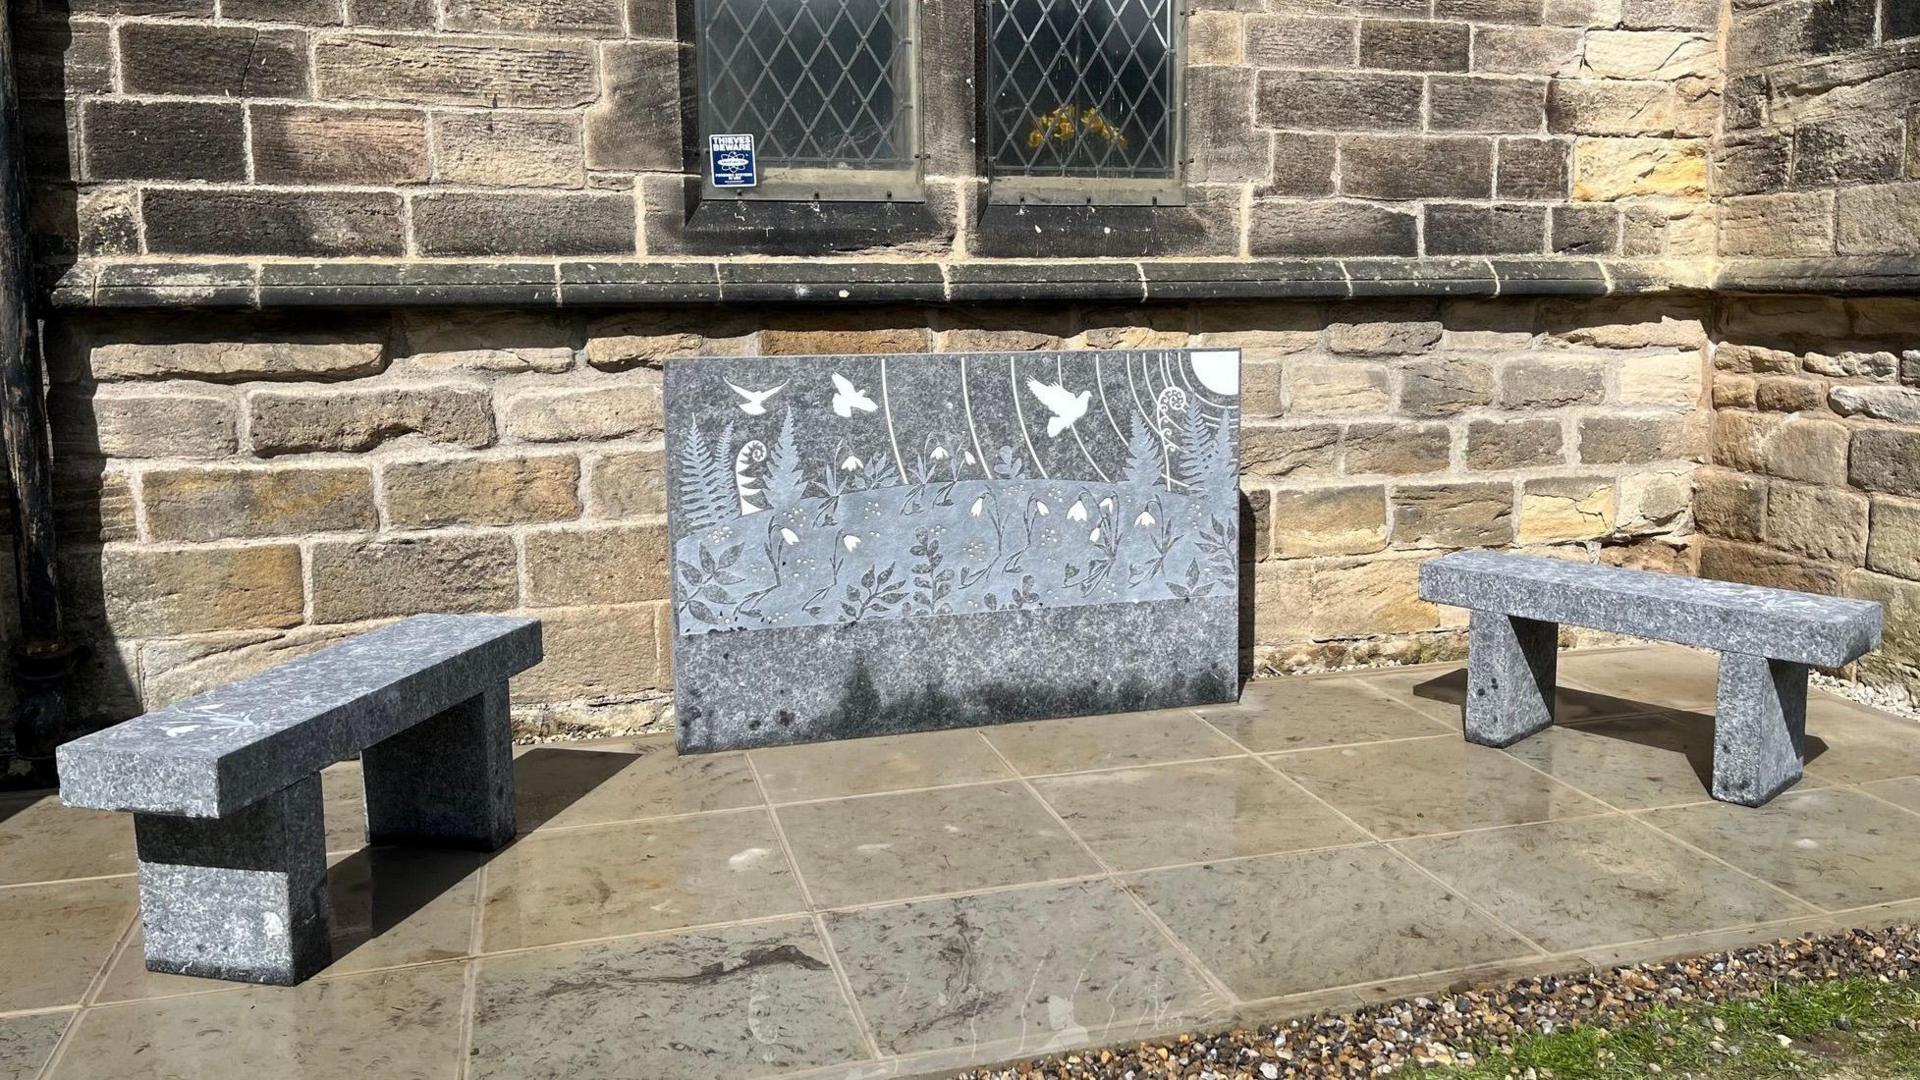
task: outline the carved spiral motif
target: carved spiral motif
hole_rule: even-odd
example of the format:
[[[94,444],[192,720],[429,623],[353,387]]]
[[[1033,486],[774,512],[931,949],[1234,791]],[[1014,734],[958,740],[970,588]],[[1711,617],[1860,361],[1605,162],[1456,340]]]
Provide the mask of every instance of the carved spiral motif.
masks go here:
[[[736,457],[736,471],[748,465],[764,462],[768,456],[768,451],[764,443],[759,440],[753,440],[744,444],[740,449]]]
[[[1188,406],[1188,396],[1185,391],[1178,387],[1169,387],[1161,392],[1158,398],[1158,407],[1163,416],[1184,413]]]

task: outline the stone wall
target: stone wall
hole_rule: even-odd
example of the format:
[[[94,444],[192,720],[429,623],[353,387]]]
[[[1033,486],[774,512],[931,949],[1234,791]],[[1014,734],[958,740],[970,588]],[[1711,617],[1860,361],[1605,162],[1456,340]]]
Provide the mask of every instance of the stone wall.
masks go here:
[[[1824,297],[1733,298],[1723,303],[1715,344],[1710,467],[1700,470],[1695,512],[1701,532],[1700,571],[1707,576],[1873,599],[1887,605],[1886,645],[1860,665],[1863,678],[1920,697],[1920,299],[1887,298],[1846,301]]]
[[[1719,254],[1731,260],[1913,255],[1920,247],[1920,119],[1920,5],[1898,0],[1734,0],[1728,43],[1724,133],[1716,145],[1714,184],[1722,221]]]
[[[490,0],[309,0],[274,4],[197,0],[15,0],[39,229],[49,259],[613,257],[874,251],[925,258],[1159,256],[1388,256],[1508,254],[1709,258],[1714,238],[1707,197],[1707,146],[1720,117],[1717,0],[1205,0],[1189,16],[1186,206],[985,209],[975,147],[974,0],[931,0],[920,7],[927,204],[920,206],[691,205],[683,133],[692,129],[690,17],[670,0],[585,0],[513,4]]]
[[[546,620],[549,660],[514,684],[525,729],[624,729],[656,722],[669,685],[659,362],[673,356],[997,349],[1229,346],[1245,350],[1246,643],[1268,670],[1459,654],[1459,623],[1414,595],[1418,560],[1465,546],[1519,547],[1611,562],[1691,569],[1691,474],[1704,444],[1705,309],[1693,301],[1453,301],[1102,309],[857,309],[730,314],[698,309],[598,315],[415,312],[297,322],[185,316],[81,316],[61,323],[49,340],[57,446],[63,480],[67,589],[81,633],[94,645],[81,696],[96,720],[132,714],[395,617],[418,611],[528,611]]]

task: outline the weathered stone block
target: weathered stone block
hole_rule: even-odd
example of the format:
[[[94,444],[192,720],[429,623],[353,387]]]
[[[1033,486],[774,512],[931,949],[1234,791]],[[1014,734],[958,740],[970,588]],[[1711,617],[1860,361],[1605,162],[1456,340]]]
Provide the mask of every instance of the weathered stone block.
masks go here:
[[[1828,564],[1811,562],[1772,548],[1707,536],[1702,543],[1699,572],[1702,578],[1740,582],[1767,587],[1825,594],[1839,593],[1845,570]]]
[[[636,249],[636,222],[633,196],[627,192],[542,193],[538,194],[473,192],[421,196],[413,201],[414,240],[421,254],[456,256],[512,255],[582,256],[600,254],[633,254]]]
[[[1701,529],[1713,535],[1730,539],[1758,543],[1764,535],[1768,486],[1765,480],[1742,472],[1709,467],[1699,470],[1695,478],[1694,507],[1695,518]]]
[[[316,79],[322,95],[329,98],[502,108],[564,108],[594,104],[598,98],[595,53],[591,43],[533,39],[445,38],[353,34],[321,39],[314,48]]]
[[[1536,0],[1436,0],[1433,13],[1435,19],[1458,20],[1479,23],[1515,23],[1526,24],[1539,22],[1542,16],[1542,5]]]
[[[1468,467],[1477,470],[1499,470],[1561,464],[1564,459],[1562,423],[1558,420],[1542,418],[1517,420],[1474,419],[1468,426],[1466,460]]]
[[[186,341],[128,339],[110,336],[91,344],[86,358],[91,377],[102,382],[137,380],[189,379],[216,382],[237,382],[275,379],[298,380],[333,380],[376,374],[385,367],[385,344],[351,332],[338,335],[287,332],[269,338]]]
[[[1590,32],[1586,37],[1582,74],[1603,79],[1671,80],[1689,76],[1714,75],[1719,69],[1716,46],[1712,38],[1704,34],[1636,29]]]
[[[1551,303],[1544,309],[1550,338],[1565,344],[1615,349],[1672,348],[1705,348],[1708,344],[1703,309],[1695,303],[1657,298],[1622,298],[1613,300]]]
[[[1189,67],[1187,77],[1186,121],[1192,157],[1188,173],[1191,183],[1235,183],[1265,181],[1273,174],[1272,134],[1254,129],[1252,118],[1255,71],[1243,66]]]
[[[1256,86],[1255,122],[1265,127],[1336,131],[1417,131],[1422,124],[1423,81],[1419,76],[1358,73],[1308,72],[1261,70]]]
[[[222,630],[295,626],[303,620],[303,592],[299,549],[289,543],[252,546],[132,547],[110,545],[94,554],[79,551],[68,557],[86,564],[72,567],[68,577],[85,594],[100,590],[94,600],[113,634],[131,637],[162,637]]]
[[[1584,79],[1559,79],[1549,87],[1546,109],[1547,130],[1556,133],[1589,136],[1667,136],[1681,134],[1713,135],[1711,130],[1692,131],[1691,117],[1683,116],[1673,85],[1667,82]]]
[[[1625,26],[1642,29],[1665,28],[1712,30],[1717,28],[1720,11],[1719,0],[1624,0],[1622,7],[1622,19]]]
[[[411,110],[322,108],[256,104],[252,109],[252,148],[255,176],[260,182],[295,184],[340,183],[388,184],[425,182],[433,173],[428,157],[425,113]]]
[[[505,374],[533,372],[558,374],[573,367],[572,328],[566,321],[550,316],[509,311],[461,311],[455,312],[404,312],[400,318],[407,368],[424,372],[477,371]]]
[[[585,185],[586,166],[581,125],[577,117],[533,112],[492,111],[483,113],[459,113],[436,115],[434,125],[440,175],[447,182],[480,186],[580,188]]]
[[[1436,72],[1443,71],[1466,71],[1469,65],[1471,28],[1465,23],[1403,20],[1368,19],[1361,22],[1359,38],[1360,67],[1375,69]]]
[[[1752,376],[1717,373],[1712,382],[1712,403],[1715,408],[1742,408],[1751,409],[1757,407],[1757,380]]]
[[[599,703],[629,700],[665,687],[667,679],[660,648],[658,605],[541,609],[540,614],[545,659],[512,682],[515,701],[534,703],[581,702]]]
[[[1223,11],[1194,11],[1189,14],[1186,30],[1187,63],[1195,67],[1240,65],[1246,62],[1246,35],[1247,17],[1237,12]]]
[[[1262,198],[1254,200],[1249,227],[1250,253],[1260,256],[1352,255],[1361,256],[1412,256],[1418,253],[1418,220],[1415,214],[1371,203],[1338,201],[1304,201]]]
[[[1766,449],[1766,470],[1770,475],[1822,484],[1844,484],[1847,472],[1849,431],[1846,425],[1828,421],[1791,417],[1771,436]]]
[[[491,398],[485,388],[464,384],[419,384],[321,392],[258,392],[249,396],[249,436],[255,453],[261,456],[318,452],[363,452],[400,437],[414,433],[432,442],[475,448],[491,444],[494,434]]]
[[[1524,544],[1595,540],[1613,531],[1617,517],[1618,506],[1614,480],[1609,477],[1557,477],[1525,481],[1521,491],[1516,539]]]
[[[525,539],[527,602],[530,606],[570,606],[666,600],[670,588],[667,532],[664,525],[649,523],[628,524],[541,529],[529,532]]]
[[[1771,258],[1822,257],[1833,251],[1833,192],[1762,194],[1725,199],[1720,204],[1721,252],[1728,257]]]
[[[769,320],[759,334],[759,352],[764,355],[872,355],[928,351],[931,339],[922,317],[907,317],[903,312],[872,316],[871,321],[850,320],[845,317],[791,316]],[[1085,345],[1096,348],[1178,347],[1182,339],[1137,326],[1134,320],[1127,320],[1127,325],[1104,327],[1086,332]]]
[[[1543,252],[1547,234],[1547,208],[1539,206],[1511,205],[1429,204],[1425,209],[1424,241],[1426,253],[1430,255],[1535,254]]]
[[[1876,4],[1871,0],[1795,0],[1757,8],[1742,3],[1735,12],[1727,39],[1727,65],[1734,70],[1751,70],[1790,60],[1799,61],[1870,44],[1876,22]]]
[[[357,466],[295,468],[278,466],[267,468],[152,469],[141,476],[140,489],[148,532],[153,540],[203,542],[324,532],[373,530],[379,526],[370,471]]]
[[[1397,485],[1392,489],[1393,515],[1392,541],[1395,548],[1468,547],[1504,546],[1514,541],[1514,490],[1510,483],[1454,483],[1426,485]]]
[[[1836,249],[1841,255],[1900,254],[1920,249],[1920,182],[1873,185],[1842,188],[1836,194]]]
[[[1452,432],[1445,424],[1411,424],[1395,422],[1348,424],[1343,441],[1342,471],[1347,474],[1378,474],[1407,475],[1445,471],[1451,460]]]
[[[1553,26],[1482,26],[1475,29],[1473,70],[1499,74],[1567,76],[1577,72],[1584,36],[1577,30]]]
[[[1333,353],[1362,356],[1409,356],[1427,353],[1440,343],[1445,329],[1432,307],[1415,302],[1407,304],[1352,305],[1341,307],[1327,328],[1327,346]]]
[[[682,112],[679,49],[675,43],[644,42],[609,46],[603,52],[608,89],[601,103],[586,113],[586,158],[591,168],[675,172],[683,170],[680,130]]]
[[[317,26],[339,25],[342,21],[342,8],[339,0],[223,0],[219,6],[221,18],[246,22],[278,22]]]
[[[1359,20],[1348,18],[1320,18],[1257,14],[1245,18],[1246,43],[1245,48],[1246,62],[1256,68],[1321,69],[1353,68],[1356,64]]]
[[[707,354],[726,355],[745,353],[752,343],[750,326],[744,323],[732,324],[706,316],[692,316],[677,312],[651,313],[642,312],[608,317],[589,325],[585,356],[590,366],[603,371],[619,372],[641,367],[659,369],[667,359]]]
[[[1793,183],[1797,188],[1882,182],[1902,179],[1902,166],[1906,145],[1906,131],[1901,117],[1863,113],[1836,118],[1810,121],[1797,126],[1793,133]]]
[[[1435,131],[1522,133],[1537,132],[1544,129],[1547,80],[1463,76],[1435,76],[1429,83],[1429,129]]]
[[[1272,518],[1271,553],[1280,558],[1365,554],[1384,550],[1388,541],[1386,488],[1379,486],[1363,486],[1273,491],[1271,498]]]
[[[523,32],[543,34],[619,37],[623,32],[623,0],[445,0],[445,21],[448,29],[484,32]]]
[[[1496,195],[1501,198],[1561,200],[1567,197],[1569,191],[1571,141],[1560,139],[1504,138],[1498,141],[1498,174]]]
[[[504,430],[514,438],[531,442],[560,442],[576,440],[603,440],[627,437],[656,438],[664,428],[659,381],[639,379],[641,372],[633,372],[618,383],[571,387],[540,388],[523,391],[508,398],[503,407]]]
[[[217,458],[237,450],[237,404],[229,397],[206,394],[162,394],[102,390],[89,397],[76,394],[57,394],[50,399],[56,456],[74,454],[120,458]]]
[[[1579,404],[1598,404],[1606,399],[1606,368],[1601,361],[1539,357],[1525,357],[1506,364],[1499,369],[1499,401],[1502,407],[1516,409],[1553,408]]]
[[[345,0],[348,25],[396,29],[434,29],[437,21],[437,5],[431,0]]]
[[[1765,542],[1776,548],[1811,559],[1840,562],[1850,566],[1862,565],[1867,550],[1869,506],[1866,496],[1842,489],[1783,482],[1768,485]]]
[[[1693,490],[1693,468],[1684,467],[1664,470],[1637,470],[1620,476],[1618,486],[1618,511],[1613,532],[1617,536],[1646,536],[1681,532],[1689,529]]]
[[[1555,254],[1603,256],[1617,254],[1620,243],[1620,215],[1614,207],[1607,205],[1576,205],[1552,206],[1549,227],[1549,250]]]
[[[1865,562],[1869,569],[1920,582],[1920,502],[1880,496],[1872,500],[1870,529]]]
[[[134,94],[253,98],[299,98],[309,96],[308,34],[301,32],[213,24],[131,21],[119,27],[119,54],[125,91]]]
[[[1754,404],[1759,410],[1781,412],[1824,411],[1827,398],[1826,384],[1821,381],[1791,376],[1760,376],[1754,382]]]
[[[1920,430],[1893,428],[1864,428],[1854,433],[1851,463],[1848,477],[1855,486],[1868,491],[1910,497],[1920,497]]]
[[[1920,389],[1891,386],[1866,386],[1849,384],[1833,386],[1830,400],[1835,411],[1848,416],[1862,416],[1899,423],[1920,424]]]
[[[247,173],[243,106],[209,102],[96,100],[87,102],[82,109],[86,131],[85,168],[88,179],[244,181]]]
[[[1596,464],[1633,464],[1676,459],[1690,459],[1700,451],[1700,433],[1697,425],[1687,418],[1664,416],[1595,415],[1582,418],[1579,427],[1579,457],[1582,462]]]
[[[406,251],[400,196],[384,192],[276,189],[216,190],[178,188],[145,190],[140,198],[148,251],[155,254],[254,255],[301,257],[400,256]],[[233,223],[244,221],[247,228],[235,228]]]
[[[1352,136],[1342,139],[1340,183],[1342,193],[1365,198],[1394,199],[1453,198],[1487,198],[1492,194],[1493,140],[1477,137]]]
[[[1315,424],[1280,426],[1247,424],[1242,430],[1242,470],[1245,477],[1276,479],[1290,477],[1307,478],[1334,474],[1341,428],[1331,424]]]
[[[1618,387],[1621,402],[1631,404],[1689,407],[1697,404],[1703,394],[1704,367],[1701,355],[1696,352],[1630,355],[1621,360],[1618,370]]]
[[[664,514],[666,509],[664,453],[655,449],[607,454],[594,459],[589,472],[587,489],[588,509],[593,516],[603,518],[626,518]]]
[[[1301,362],[1292,365],[1289,415],[1385,413],[1390,405],[1391,389],[1388,371],[1384,365],[1361,363],[1322,363]]]
[[[351,622],[432,612],[458,613],[508,610],[518,605],[519,579],[513,538],[505,533],[486,532],[468,533],[445,532],[360,540],[315,540],[312,545],[312,619],[320,623]]]
[[[382,487],[389,522],[395,528],[428,528],[447,525],[509,525],[569,520],[580,516],[578,459],[571,454],[548,454],[535,456],[446,458],[389,463],[382,471]]]
[[[1581,201],[1604,201],[1641,196],[1699,197],[1707,194],[1707,163],[1704,143],[1694,140],[1631,138],[1580,138],[1574,142],[1573,197]]]
[[[1440,611],[1419,598],[1417,584],[1419,559],[1382,557],[1362,560],[1271,560],[1259,566],[1255,586],[1254,635],[1259,643],[1276,644],[1432,630],[1440,625]]]
[[[1779,191],[1789,184],[1792,156],[1792,139],[1774,130],[1733,134],[1716,141],[1712,152],[1711,171],[1716,193],[1723,196],[1756,195]]]
[[[1423,417],[1452,416],[1469,409],[1490,404],[1493,398],[1494,380],[1492,365],[1482,361],[1449,358],[1413,361],[1401,368],[1400,410],[1409,415]]]

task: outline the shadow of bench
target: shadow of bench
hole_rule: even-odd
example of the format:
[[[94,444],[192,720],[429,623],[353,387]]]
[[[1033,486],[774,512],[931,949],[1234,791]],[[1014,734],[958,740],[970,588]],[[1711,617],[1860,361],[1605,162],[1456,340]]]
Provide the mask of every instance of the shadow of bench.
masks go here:
[[[1554,722],[1558,627],[1562,623],[1720,651],[1711,792],[1717,800],[1759,807],[1798,781],[1802,771],[1809,666],[1838,667],[1872,651],[1881,641],[1883,614],[1878,603],[1727,582],[1488,551],[1469,551],[1427,561],[1420,569],[1422,599],[1471,609],[1465,735],[1470,742],[1506,747]]]
[[[537,619],[424,614],[63,745],[57,751],[62,801],[70,806],[134,813],[142,927],[149,971],[289,986],[330,963],[332,915],[328,896],[320,772],[356,754],[361,755],[370,841],[498,850],[516,835],[507,679],[540,661],[541,637]]]

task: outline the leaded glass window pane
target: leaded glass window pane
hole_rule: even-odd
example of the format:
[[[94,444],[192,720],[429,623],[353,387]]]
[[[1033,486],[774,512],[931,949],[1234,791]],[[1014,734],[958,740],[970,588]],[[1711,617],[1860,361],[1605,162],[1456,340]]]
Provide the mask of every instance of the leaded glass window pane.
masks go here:
[[[1174,178],[1177,111],[1174,0],[988,0],[989,157],[995,175],[1148,179]]]
[[[699,0],[698,64],[702,96],[700,117],[705,134],[753,134],[761,169],[768,173],[783,169],[852,169],[897,170],[912,166],[910,22],[907,0]]]

